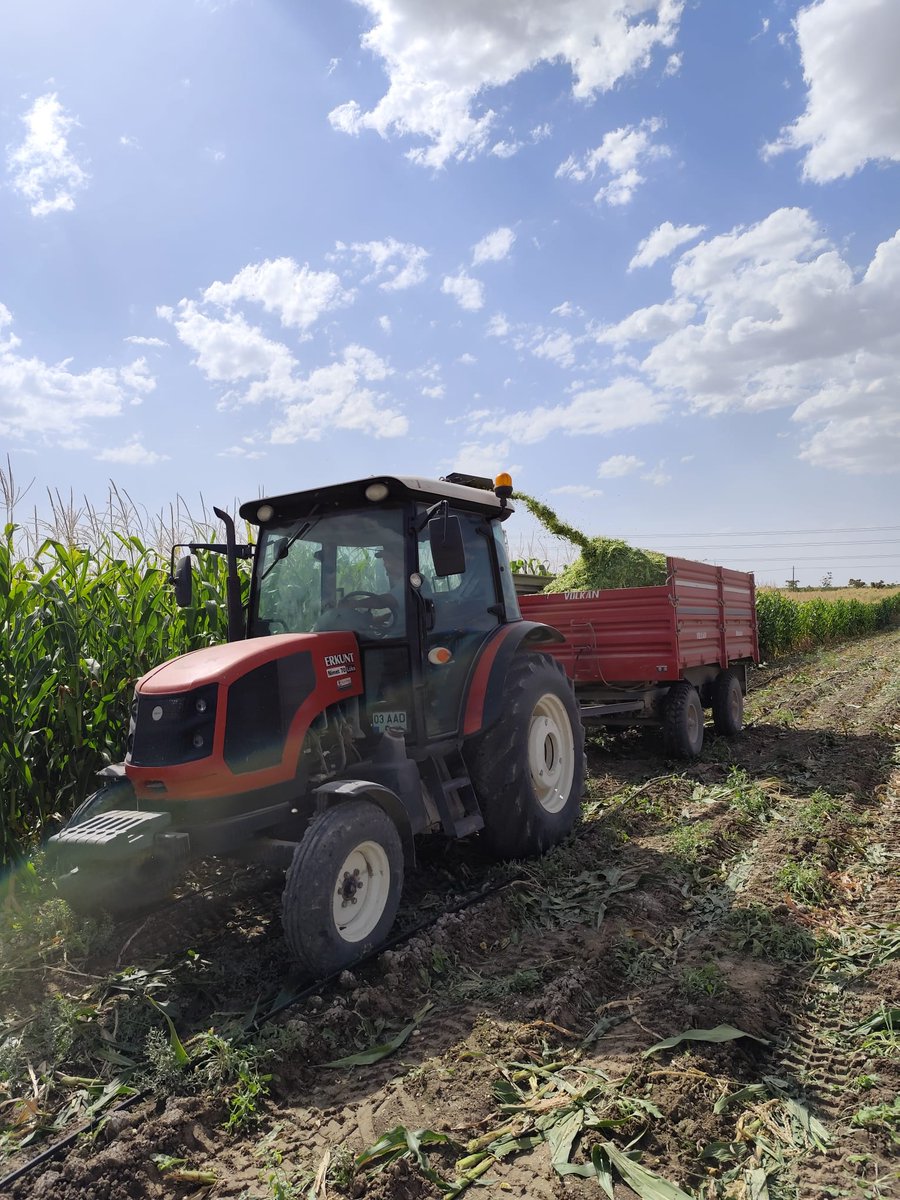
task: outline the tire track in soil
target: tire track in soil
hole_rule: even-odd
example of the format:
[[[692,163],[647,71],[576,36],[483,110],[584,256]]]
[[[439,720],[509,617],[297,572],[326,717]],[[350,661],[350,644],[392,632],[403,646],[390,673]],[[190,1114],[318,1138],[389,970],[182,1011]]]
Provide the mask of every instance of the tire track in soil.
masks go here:
[[[775,1072],[796,1081],[814,1113],[824,1120],[833,1140],[821,1159],[804,1159],[798,1164],[797,1183],[800,1197],[833,1195],[887,1197],[900,1192],[900,1172],[890,1166],[891,1154],[863,1129],[850,1125],[852,1115],[872,1099],[853,1082],[871,1075],[880,1080],[880,1094],[896,1094],[900,1079],[900,1062],[874,1058],[859,1036],[853,1041],[849,1032],[876,1012],[881,1004],[896,1003],[900,996],[900,963],[895,960],[833,979],[814,978],[795,1021],[791,1038],[775,1057]],[[900,771],[887,783],[887,799],[871,832],[871,840],[884,848],[884,859],[870,892],[845,911],[842,932],[872,937],[896,928],[900,906]]]

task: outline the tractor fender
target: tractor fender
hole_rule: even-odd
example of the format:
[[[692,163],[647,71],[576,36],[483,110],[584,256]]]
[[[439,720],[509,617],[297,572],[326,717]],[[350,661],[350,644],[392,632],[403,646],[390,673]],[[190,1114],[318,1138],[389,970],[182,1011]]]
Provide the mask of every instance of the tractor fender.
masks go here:
[[[413,830],[407,810],[398,794],[382,784],[362,779],[345,779],[326,782],[314,790],[317,814],[336,804],[360,799],[370,801],[382,809],[395,825],[400,835],[405,857],[410,866],[415,866],[415,852]]]
[[[524,650],[533,650],[549,644],[565,642],[565,638],[558,630],[542,623],[522,620],[500,627],[482,646],[469,678],[463,709],[462,736],[467,738],[485,730],[500,717],[504,704],[504,685],[508,669],[514,656]]]

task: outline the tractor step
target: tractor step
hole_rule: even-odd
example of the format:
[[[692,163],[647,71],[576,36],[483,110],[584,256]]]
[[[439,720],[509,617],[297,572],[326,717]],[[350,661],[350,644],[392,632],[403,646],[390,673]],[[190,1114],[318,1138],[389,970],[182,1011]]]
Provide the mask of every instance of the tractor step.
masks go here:
[[[461,756],[458,751],[441,758],[433,758],[423,765],[423,774],[434,797],[445,830],[459,839],[483,829],[484,822],[472,784]]]
[[[167,813],[143,812],[132,810],[111,810],[91,817],[52,836],[49,840],[56,848],[66,851],[76,849],[100,849],[114,857],[131,857],[136,851],[152,849],[156,835],[171,823],[171,815]]]

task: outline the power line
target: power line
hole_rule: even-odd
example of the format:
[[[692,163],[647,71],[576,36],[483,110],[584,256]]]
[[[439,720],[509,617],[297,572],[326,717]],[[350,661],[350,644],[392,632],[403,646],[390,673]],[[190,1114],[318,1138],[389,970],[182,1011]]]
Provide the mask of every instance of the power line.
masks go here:
[[[878,539],[876,540],[858,540],[827,542],[796,542],[774,543],[761,543],[757,546],[751,545],[731,546],[724,543],[716,545],[716,549],[723,552],[734,549],[744,551],[756,549],[819,548],[826,552],[833,546],[865,546],[900,545],[900,541],[892,539]]]
[[[715,532],[706,532],[686,534],[656,533],[630,533],[618,534],[618,538],[667,538],[680,541],[691,540],[697,538],[720,537],[724,538],[754,536],[772,536],[837,533],[886,532],[900,531],[900,525],[896,526],[872,527],[835,527],[819,529],[806,529],[749,531],[726,530]]]
[[[835,562],[842,563],[859,563],[859,558],[854,556],[842,557],[825,556],[821,557],[755,558],[744,557],[736,558],[728,557],[730,562],[741,562],[775,564],[811,563],[828,564]],[[884,556],[870,555],[869,559],[878,559],[882,561],[900,563],[900,556],[888,555]],[[872,562],[860,565],[872,566]]]

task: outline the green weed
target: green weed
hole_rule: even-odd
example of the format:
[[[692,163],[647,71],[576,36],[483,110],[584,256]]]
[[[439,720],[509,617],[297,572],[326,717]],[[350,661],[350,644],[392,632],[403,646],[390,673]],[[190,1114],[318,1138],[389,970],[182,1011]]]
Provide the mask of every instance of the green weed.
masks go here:
[[[671,846],[674,855],[686,863],[693,864],[713,846],[713,839],[710,835],[713,822],[700,820],[690,824],[682,825],[676,828],[672,836]]]
[[[708,963],[701,967],[695,968],[687,968],[683,970],[679,982],[680,989],[687,999],[709,998],[721,996],[728,990],[726,981],[719,967],[714,963]]]
[[[776,877],[776,884],[805,904],[817,905],[823,903],[830,895],[832,891],[831,885],[821,865],[807,861],[788,862],[780,869]]]
[[[796,924],[780,920],[762,905],[750,905],[742,908],[733,908],[724,918],[723,927],[730,944],[736,949],[776,962],[805,962],[811,960],[816,952],[817,942],[808,932]]]

